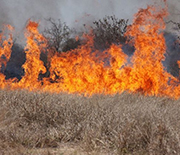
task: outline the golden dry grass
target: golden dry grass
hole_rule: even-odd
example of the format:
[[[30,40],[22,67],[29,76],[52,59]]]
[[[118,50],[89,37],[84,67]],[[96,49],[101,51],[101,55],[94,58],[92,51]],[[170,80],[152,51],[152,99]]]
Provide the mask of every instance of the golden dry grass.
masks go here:
[[[95,95],[89,98],[77,95],[59,94],[37,93],[22,91],[14,91],[0,90],[0,154],[13,154],[32,155],[36,154],[49,155],[90,154],[94,155],[101,154],[126,154],[145,155],[180,154],[180,100],[172,100],[167,98],[151,97],[146,97],[141,95],[124,93],[120,95],[109,96]]]

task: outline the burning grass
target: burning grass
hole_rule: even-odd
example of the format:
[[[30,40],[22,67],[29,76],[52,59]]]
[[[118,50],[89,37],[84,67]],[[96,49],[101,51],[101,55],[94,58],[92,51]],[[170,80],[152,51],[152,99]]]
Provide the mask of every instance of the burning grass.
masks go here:
[[[72,50],[62,53],[57,53],[51,56],[51,51],[48,50],[47,41],[45,37],[38,32],[38,23],[30,21],[29,22],[26,27],[25,35],[27,43],[24,49],[26,56],[26,60],[22,67],[24,70],[24,74],[19,81],[15,78],[10,79],[6,79],[2,71],[2,66],[6,67],[11,52],[11,48],[13,43],[11,33],[7,39],[2,39],[2,47],[0,50],[0,56],[5,61],[0,61],[1,72],[0,77],[0,88],[17,89],[26,89],[30,91],[37,91],[59,93],[63,92],[84,94],[88,96],[95,94],[106,94],[106,95],[119,93],[120,94],[126,91],[133,93],[141,93],[145,95],[167,96],[169,97],[178,99],[180,95],[179,83],[180,83],[179,79],[168,73],[162,63],[165,59],[166,45],[163,31],[165,30],[165,24],[164,20],[168,14],[167,9],[153,6],[149,6],[145,9],[140,9],[137,14],[135,14],[133,23],[125,28],[127,32],[123,32],[123,38],[127,38],[135,50],[132,56],[130,57],[124,52],[121,44],[113,44],[107,49],[103,51],[99,50],[94,47],[94,41],[93,34],[89,35],[85,35],[85,43]],[[41,59],[41,53],[48,53],[48,61],[46,65]],[[103,27],[104,24],[101,22]]]
[[[0,147],[1,153],[10,151],[14,151],[13,154],[17,154],[21,152],[23,154],[31,154],[26,152],[44,150],[42,154],[46,154],[47,150],[50,152],[59,150],[60,153],[63,145],[83,153],[83,154],[96,152],[115,154],[177,154],[180,150],[180,107],[179,100],[172,100],[167,98],[147,97],[138,94],[134,95],[125,93],[118,95],[111,96],[95,95],[90,98],[77,95],[59,94],[36,93],[24,91],[11,91],[1,90],[0,93],[0,125]]]
[[[180,90],[179,79],[168,73],[162,63],[165,59],[166,47],[164,35],[165,26],[164,19],[167,15],[167,8],[158,8],[153,6],[149,6],[145,9],[140,9],[134,18],[133,24],[126,27],[126,31],[123,35],[135,49],[134,53],[129,57],[123,50],[122,45],[118,44],[111,44],[108,49],[102,51],[95,48],[93,35],[84,35],[86,42],[74,49],[65,53],[49,53],[46,39],[38,30],[38,23],[30,21],[26,27],[25,36],[27,40],[27,44],[24,50],[26,56],[26,60],[22,66],[24,70],[24,75],[20,78],[7,79],[3,73],[10,58],[12,48],[13,44],[11,32],[5,37],[1,32],[0,39],[1,46],[0,51],[0,105],[0,149],[2,153],[11,154],[37,154],[36,151],[43,151],[38,154],[54,154],[51,152],[57,149],[57,154],[62,151],[60,148],[63,144],[74,149],[77,154],[84,154],[95,151],[99,154],[174,154],[180,153],[180,109],[179,104]],[[47,53],[47,64],[41,60],[41,53]],[[11,31],[12,27],[8,26],[8,31]],[[176,99],[175,101],[168,97]]]

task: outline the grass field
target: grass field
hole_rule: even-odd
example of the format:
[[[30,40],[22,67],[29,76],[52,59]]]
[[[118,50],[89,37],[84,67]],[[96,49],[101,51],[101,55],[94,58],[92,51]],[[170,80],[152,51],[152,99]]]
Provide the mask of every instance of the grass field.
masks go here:
[[[77,95],[61,94],[36,93],[24,91],[14,91],[0,90],[0,154],[27,155],[81,155],[88,154],[92,155],[105,154],[124,154],[145,155],[180,154],[180,101],[166,98],[152,97],[146,97],[141,95],[124,93],[120,95],[109,96],[95,95],[89,98]]]

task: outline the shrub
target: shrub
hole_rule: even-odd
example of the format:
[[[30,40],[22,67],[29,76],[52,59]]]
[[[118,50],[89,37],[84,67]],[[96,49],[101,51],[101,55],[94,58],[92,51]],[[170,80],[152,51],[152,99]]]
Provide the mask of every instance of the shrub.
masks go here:
[[[55,20],[51,18],[47,20],[50,22],[50,28],[46,28],[44,31],[44,35],[47,39],[48,43],[48,48],[53,55],[56,52],[65,52],[72,49],[76,48],[79,44],[79,41],[76,41],[74,37],[75,30],[70,29],[65,23],[62,23],[60,19],[57,21],[55,21]]]
[[[93,22],[94,25],[92,27],[94,38],[94,42],[95,48],[99,49],[103,49],[107,48],[113,43],[119,44],[121,43],[125,43],[126,39],[126,36],[125,38],[124,34],[126,31],[127,26],[128,22],[128,20],[123,19],[119,19],[114,16],[105,16],[104,18]]]
[[[26,56],[24,51],[23,46],[18,43],[16,43],[14,42],[11,50],[12,50],[11,56],[8,62],[7,63],[6,70],[5,68],[4,74],[5,74],[7,79],[16,77],[18,79],[22,79],[20,78],[24,75],[24,71],[22,67],[22,66],[24,63],[26,59]]]

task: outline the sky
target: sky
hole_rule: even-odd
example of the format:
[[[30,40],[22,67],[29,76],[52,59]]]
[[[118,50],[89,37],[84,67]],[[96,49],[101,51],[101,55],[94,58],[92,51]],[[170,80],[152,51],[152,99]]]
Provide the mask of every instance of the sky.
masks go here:
[[[114,15],[119,18],[129,19],[132,21],[134,13],[136,13],[139,8],[145,8],[149,4],[153,4],[155,0],[0,0],[0,29],[3,24],[9,24],[15,27],[16,30],[21,32],[24,28],[26,24],[29,19],[40,22],[42,27],[46,27],[46,23],[45,19],[47,19],[51,17],[55,19],[61,19],[61,21],[65,22],[68,26],[76,28],[83,24],[91,24],[95,20],[102,18],[106,15]],[[180,18],[177,14],[180,13],[180,0],[167,0],[170,10],[171,15],[171,19],[178,21]],[[157,0],[160,1],[162,0]]]

